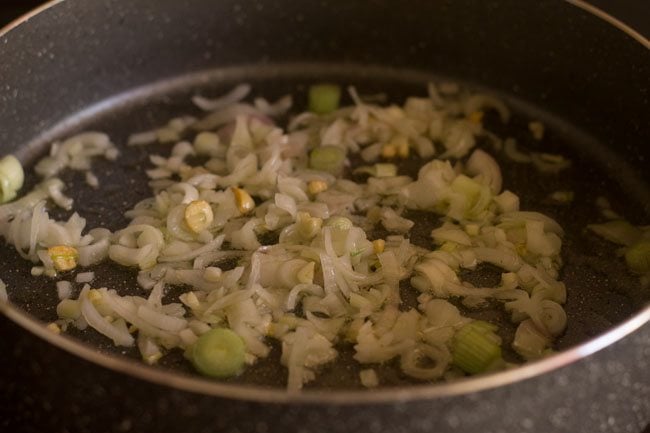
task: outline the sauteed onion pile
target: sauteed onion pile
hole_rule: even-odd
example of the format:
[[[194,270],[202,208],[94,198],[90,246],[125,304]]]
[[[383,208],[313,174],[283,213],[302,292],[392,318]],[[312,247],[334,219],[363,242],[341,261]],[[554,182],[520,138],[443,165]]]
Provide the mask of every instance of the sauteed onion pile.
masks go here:
[[[118,231],[86,227],[86,220],[75,212],[67,221],[54,221],[47,212],[52,205],[73,211],[74,204],[57,175],[64,170],[83,170],[88,185],[102,189],[92,170],[92,158],[119,159],[119,150],[105,133],[87,132],[53,144],[50,152],[34,169],[44,180],[26,195],[0,207],[0,233],[25,258],[35,263],[31,274],[57,278],[59,320],[49,325],[55,331],[91,327],[120,346],[137,346],[144,361],[153,365],[170,350],[181,350],[200,373],[219,378],[234,376],[268,355],[274,341],[281,346],[281,362],[288,370],[287,388],[297,391],[316,377],[320,367],[336,359],[342,346],[353,347],[355,361],[363,365],[359,380],[366,387],[382,385],[375,366],[391,362],[406,376],[423,381],[446,380],[508,368],[514,359],[504,360],[502,340],[497,325],[465,316],[462,309],[505,308],[517,328],[511,346],[523,362],[545,356],[566,326],[566,286],[559,280],[563,228],[545,214],[520,209],[518,196],[503,186],[500,167],[492,155],[499,151],[512,160],[552,174],[571,165],[563,156],[519,151],[513,139],[503,140],[485,128],[482,117],[491,110],[506,124],[511,113],[499,99],[450,84],[429,85],[427,97],[408,97],[403,105],[380,105],[348,89],[353,105],[340,107],[342,92],[338,86],[326,84],[310,87],[308,111],[289,117],[293,99],[289,96],[272,103],[259,97],[248,104],[249,85],[240,85],[221,98],[194,97],[193,101],[206,115],[176,117],[160,128],[131,135],[127,146],[149,146],[151,167],[148,171],[152,195],[125,212],[131,223]],[[142,296],[126,296],[117,289],[94,284],[93,265],[106,260],[135,269]],[[500,282],[492,287],[480,287],[463,280],[463,272],[487,264],[500,270]],[[412,243],[410,237],[419,213],[429,213],[440,221],[426,245]],[[23,179],[2,182],[3,200],[12,199]],[[406,305],[402,299],[405,286],[417,291],[417,305]],[[421,164],[416,177],[402,173],[403,160]],[[170,155],[157,154],[158,143],[173,143]],[[543,126],[535,121],[529,126],[534,137],[543,137]],[[177,300],[165,296],[171,286],[184,288]]]

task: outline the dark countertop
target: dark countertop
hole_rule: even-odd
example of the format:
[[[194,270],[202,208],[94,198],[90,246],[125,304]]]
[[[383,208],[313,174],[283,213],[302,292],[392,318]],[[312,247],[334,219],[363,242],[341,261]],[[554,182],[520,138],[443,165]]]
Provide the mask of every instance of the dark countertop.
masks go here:
[[[647,38],[650,38],[650,3],[646,0],[589,0],[590,3],[609,13],[623,22],[636,30]]]
[[[647,38],[650,38],[650,2],[647,0],[590,0],[590,3],[611,14],[638,31]],[[44,2],[37,0],[4,0],[0,5],[0,26],[23,14]]]

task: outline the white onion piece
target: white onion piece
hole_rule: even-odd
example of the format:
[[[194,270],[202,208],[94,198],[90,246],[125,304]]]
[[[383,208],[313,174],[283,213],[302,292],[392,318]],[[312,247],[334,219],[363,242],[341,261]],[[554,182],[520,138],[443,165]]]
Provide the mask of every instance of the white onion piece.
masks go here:
[[[432,230],[431,235],[436,242],[441,243],[448,241],[467,246],[471,246],[472,244],[471,238],[468,236],[466,232],[457,227],[441,227],[436,229]]]
[[[208,243],[198,248],[193,249],[189,251],[176,254],[170,254],[169,250],[164,250],[158,260],[160,263],[169,262],[178,262],[189,261],[209,252],[220,249],[226,236],[222,234],[217,237]]]
[[[518,328],[517,328],[512,346],[515,351],[528,360],[532,360],[540,358],[545,350],[550,344],[549,338],[539,331],[532,320],[525,320],[519,324]]]
[[[498,113],[502,122],[507,123],[510,117],[510,111],[501,100],[493,96],[485,94],[475,94],[468,98],[464,105],[464,112],[466,116],[468,116],[475,112],[483,110],[487,108],[495,109]]]
[[[519,197],[510,191],[507,190],[492,198],[497,205],[500,213],[504,213],[515,212],[519,211]]]
[[[565,233],[562,228],[556,221],[549,217],[538,212],[524,211],[520,211],[516,212],[510,212],[502,214],[499,218],[502,223],[517,223],[523,221],[540,221],[544,223],[544,231],[554,233],[557,235],[561,236]]]
[[[221,310],[230,306],[241,302],[249,298],[253,295],[254,291],[252,288],[248,290],[242,290],[234,292],[223,297],[219,299],[210,305],[206,309],[203,313],[205,315],[209,314],[215,311]]]
[[[8,302],[8,295],[6,287],[6,285],[0,278],[0,302]]]
[[[526,222],[526,246],[529,252],[545,256],[551,256],[559,254],[561,246],[561,239],[554,233],[544,233],[544,223],[541,221],[533,221],[531,220]]]
[[[235,103],[224,108],[213,112],[209,114],[192,125],[192,129],[200,131],[207,131],[214,130],[235,120],[239,116],[251,116],[255,115],[264,116],[261,112],[249,104]]]
[[[402,217],[396,213],[394,209],[388,208],[383,208],[381,211],[381,220],[382,224],[388,231],[398,233],[407,233],[415,224],[414,222],[408,219]]]
[[[438,328],[443,327],[454,326],[462,323],[463,319],[457,307],[449,302],[442,299],[431,299],[423,308],[427,317],[430,326]]]
[[[138,307],[137,312],[138,316],[153,326],[162,330],[176,333],[183,329],[187,326],[187,320],[181,319],[160,313],[149,307],[142,305]]]
[[[374,369],[365,369],[360,371],[359,375],[361,383],[364,387],[371,388],[377,387],[379,384],[379,380],[377,375]]]
[[[284,210],[290,214],[291,216],[295,218],[297,212],[297,208],[295,200],[291,196],[284,194],[275,194],[275,203],[277,207]]]
[[[65,280],[61,280],[56,283],[57,291],[57,295],[60,300],[66,299],[70,298],[70,297],[72,293],[72,285],[70,282]]]
[[[157,141],[157,132],[154,130],[150,131],[146,131],[132,134],[128,137],[127,142],[127,146],[137,146],[146,145]]]
[[[79,255],[79,264],[84,267],[99,263],[107,257],[110,244],[110,240],[108,236],[111,236],[109,231],[109,235],[101,239],[96,240],[95,242],[89,245],[77,248]]]
[[[50,187],[61,189],[63,188],[63,184],[61,180],[57,178],[52,178],[46,180],[37,186],[25,196],[12,202],[0,206],[0,233],[4,235],[8,220],[14,217],[19,213],[24,210],[32,208],[40,201],[48,198]]]
[[[474,249],[477,259],[481,262],[487,262],[493,264],[511,272],[515,272],[521,268],[522,262],[520,258],[516,253],[506,250],[490,248],[479,247]]]
[[[260,98],[255,98],[254,103],[255,107],[261,112],[268,116],[275,117],[283,115],[291,108],[293,104],[293,100],[291,95],[285,95],[272,104],[269,103],[266,99]]]
[[[489,185],[493,194],[497,194],[501,191],[502,185],[502,175],[498,164],[493,157],[480,149],[476,149],[471,155],[466,164],[466,169],[467,173],[478,178],[481,182]]]
[[[446,264],[440,260],[432,259],[423,262],[415,266],[414,270],[418,272],[428,280],[429,288],[436,296],[444,298],[449,296],[448,288],[449,282],[457,282],[458,278],[455,272]]]
[[[95,273],[93,272],[84,272],[82,273],[78,273],[75,278],[75,282],[80,283],[90,283],[95,277]]]
[[[555,155],[543,153],[532,153],[531,158],[533,165],[541,172],[552,173],[556,174],[562,170],[569,168],[572,164],[572,162],[560,155]]]
[[[42,202],[37,203],[32,212],[32,217],[30,230],[29,243],[29,249],[28,256],[32,257],[36,250],[36,246],[38,238],[39,231],[42,225],[46,224],[49,219],[45,210],[45,201],[40,201]]]
[[[121,297],[116,294],[105,289],[100,289],[102,296],[102,300],[121,317],[138,328],[140,332],[152,337],[159,338],[165,344],[173,347],[174,343],[178,341],[178,337],[175,335],[160,329],[150,324],[141,318],[137,313],[137,306],[131,298],[125,297]]]
[[[134,345],[134,339],[127,331],[119,329],[108,322],[100,315],[93,305],[91,301],[84,297],[81,302],[81,313],[83,317],[89,325],[100,333],[113,340],[116,345],[129,347]]]
[[[441,377],[447,369],[448,365],[451,360],[451,355],[445,345],[438,345],[434,346],[427,344],[420,344],[402,354],[400,364],[403,371],[408,375],[415,378],[423,380],[433,380]],[[421,363],[425,358],[428,364],[433,363],[433,366],[422,366]]]
[[[636,227],[626,221],[620,220],[614,220],[616,221],[611,221],[601,224],[591,224],[586,227],[605,239],[618,244],[629,246],[635,243],[641,238],[642,232]]]
[[[137,341],[137,345],[143,360],[149,364],[154,364],[162,356],[162,352],[156,343],[150,338],[143,335],[139,335]]]
[[[460,158],[464,156],[476,145],[476,141],[472,131],[472,128],[469,122],[460,120],[453,124],[446,133],[443,140],[443,144],[447,150],[439,157],[442,159],[446,159],[451,157],[456,158]]]
[[[255,228],[261,224],[261,221],[256,219],[252,219],[247,222],[239,229],[230,233],[230,242],[234,249],[242,249],[250,251],[254,251],[260,248],[261,245],[257,238]]]
[[[565,330],[567,323],[567,318],[566,313],[562,307],[562,306],[557,303],[550,300],[543,300],[541,303],[541,316],[540,318],[546,329],[551,335],[556,336],[560,335]]]
[[[196,106],[205,111],[213,111],[221,109],[244,99],[251,91],[251,86],[248,84],[240,84],[224,95],[214,99],[210,99],[200,96],[193,96],[192,101]]]

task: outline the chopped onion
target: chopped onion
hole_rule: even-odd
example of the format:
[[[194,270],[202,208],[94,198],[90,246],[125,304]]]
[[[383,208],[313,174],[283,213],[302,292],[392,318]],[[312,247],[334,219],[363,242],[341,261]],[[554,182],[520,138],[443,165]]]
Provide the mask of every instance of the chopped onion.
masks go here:
[[[171,332],[178,332],[187,326],[187,321],[158,312],[146,306],[142,305],[138,307],[137,312],[138,316],[157,328]]]
[[[114,344],[120,346],[133,346],[134,340],[132,336],[125,330],[120,329],[107,322],[97,311],[90,300],[86,298],[81,300],[81,313],[83,317],[89,325],[100,333],[113,340]]]
[[[60,300],[69,299],[72,293],[72,285],[69,281],[63,280],[56,282],[57,291],[57,295]]]
[[[566,327],[566,286],[559,280],[563,229],[552,219],[540,213],[521,211],[519,196],[505,189],[500,169],[492,155],[475,147],[489,140],[499,151],[503,140],[484,128],[482,118],[484,109],[495,109],[505,123],[510,113],[501,101],[491,96],[460,91],[457,85],[429,85],[429,97],[410,97],[401,105],[381,105],[379,99],[361,98],[354,87],[348,89],[354,106],[340,107],[340,87],[322,84],[309,88],[310,112],[295,115],[285,130],[275,125],[269,116],[283,116],[292,105],[291,95],[272,103],[257,97],[252,104],[241,102],[252,90],[246,83],[213,100],[197,96],[191,100],[207,113],[200,120],[184,115],[128,138],[128,144],[170,143],[170,154],[151,154],[146,172],[152,194],[124,214],[131,222],[114,233],[100,227],[86,232],[85,220],[75,213],[66,221],[54,221],[46,211],[47,199],[68,210],[74,202],[63,193],[63,182],[53,177],[66,168],[85,172],[88,184],[98,186],[90,164],[97,155],[112,161],[119,153],[106,134],[84,133],[53,144],[48,156],[37,164],[37,172],[48,179],[23,198],[0,208],[0,234],[24,257],[34,262],[33,273],[53,276],[64,270],[50,253],[53,247],[69,249],[73,266],[88,267],[107,258],[121,265],[139,268],[137,279],[146,296],[123,296],[114,290],[84,288],[75,300],[70,282],[57,282],[59,326],[91,327],[121,345],[137,345],[144,362],[154,364],[170,350],[182,350],[200,373],[220,378],[232,376],[271,352],[267,337],[281,345],[281,361],[288,369],[288,389],[297,391],[317,376],[319,367],[335,359],[342,340],[353,346],[358,363],[392,362],[405,375],[426,381],[505,368],[495,327],[465,316],[445,297],[472,308],[500,301],[520,326],[513,347],[526,358],[542,356]],[[506,156],[554,172],[571,164],[561,156],[519,151],[512,138],[504,144]],[[417,222],[408,219],[417,211],[433,213],[443,224],[430,233],[436,245],[415,245],[408,240]],[[503,268],[501,283],[495,287],[477,287],[468,282],[462,269],[473,270],[482,262]],[[626,258],[631,269],[647,277],[646,248],[627,240]],[[405,308],[400,288],[407,277],[420,293],[416,308]],[[414,153],[423,160],[416,180],[398,173],[397,158],[415,164]],[[363,369],[359,379],[367,388],[380,384],[375,369]],[[77,272],[75,282],[91,282],[95,274],[87,270]],[[354,172],[370,174],[364,183],[342,178]],[[179,287],[178,303],[165,298],[170,286]],[[347,166],[360,158],[370,165],[357,168]],[[439,158],[433,160],[438,144],[444,148]]]
[[[515,351],[528,360],[533,360],[541,357],[550,344],[549,338],[542,333],[535,325],[532,320],[526,320],[520,323],[516,331],[512,347]]]
[[[379,381],[377,374],[374,369],[365,369],[361,370],[359,374],[362,385],[368,388],[378,387]]]
[[[477,148],[471,155],[466,164],[466,169],[469,174],[478,177],[480,181],[489,185],[493,194],[497,194],[501,191],[502,185],[502,178],[499,166],[495,160],[489,154]]]
[[[443,345],[434,346],[427,344],[423,344],[417,346],[401,355],[401,368],[407,375],[423,380],[432,380],[440,378],[448,368],[448,365],[451,360],[451,356],[448,349]],[[430,366],[422,366],[422,359],[425,358],[427,364],[433,364]]]
[[[95,273],[93,272],[84,272],[76,275],[75,280],[78,283],[88,283],[92,281],[95,277]]]
[[[19,160],[14,155],[8,155],[0,160],[0,203],[5,203],[15,198],[19,189],[22,188],[24,181],[24,174],[22,166]]]
[[[252,87],[248,84],[240,84],[224,95],[215,99],[208,99],[201,96],[194,96],[191,101],[198,107],[205,111],[212,111],[219,110],[242,100],[250,93]]]
[[[622,245],[629,246],[635,243],[641,236],[642,232],[628,222],[623,220],[614,220],[616,221],[611,221],[601,224],[589,224],[587,227],[598,235],[609,241]]]
[[[6,285],[0,278],[0,302],[8,302],[8,295],[6,287]]]

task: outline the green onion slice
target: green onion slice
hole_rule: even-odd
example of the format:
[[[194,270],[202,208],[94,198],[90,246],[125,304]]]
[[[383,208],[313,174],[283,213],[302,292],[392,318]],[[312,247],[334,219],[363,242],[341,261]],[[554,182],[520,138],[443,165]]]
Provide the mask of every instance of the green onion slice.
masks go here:
[[[339,107],[341,92],[340,86],[331,84],[317,84],[319,85],[314,85],[309,88],[308,101],[309,111],[319,114],[327,114],[335,110]]]
[[[14,155],[9,155],[0,160],[0,203],[4,203],[9,201],[16,197],[18,190],[23,186],[24,180],[24,172],[20,162]]]
[[[222,328],[217,328],[209,331],[200,336],[194,345],[192,351],[192,363],[199,372],[207,376],[218,378],[224,378],[238,375],[243,370],[245,357],[245,348],[243,340],[234,332],[228,329]]]
[[[312,169],[328,172],[334,174],[338,174],[342,170],[346,155],[344,150],[340,147],[328,145],[315,148],[311,151],[309,164]]]
[[[476,374],[484,372],[497,363],[501,358],[501,348],[499,344],[499,338],[494,332],[495,326],[483,321],[473,321],[460,329],[453,338],[452,345],[453,363],[468,374]]]

